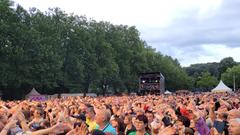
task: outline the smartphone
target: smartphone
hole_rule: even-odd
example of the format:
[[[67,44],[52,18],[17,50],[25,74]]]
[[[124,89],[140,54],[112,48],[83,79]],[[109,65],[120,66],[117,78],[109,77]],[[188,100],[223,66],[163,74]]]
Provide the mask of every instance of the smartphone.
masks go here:
[[[80,127],[82,123],[80,122],[75,122],[74,124],[74,128],[79,127]]]
[[[163,122],[165,127],[170,126],[168,125],[172,125],[170,118],[166,116],[164,116],[162,120],[162,122]]]

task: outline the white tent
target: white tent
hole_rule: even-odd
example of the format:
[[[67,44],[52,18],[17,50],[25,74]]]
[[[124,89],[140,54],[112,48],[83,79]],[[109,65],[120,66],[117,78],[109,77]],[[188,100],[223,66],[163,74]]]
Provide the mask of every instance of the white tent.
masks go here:
[[[171,92],[167,90],[167,91],[164,92],[164,94],[172,94],[172,92]]]
[[[232,92],[232,89],[225,85],[221,79],[219,83],[213,90],[212,88],[212,92]]]
[[[35,88],[33,88],[25,97],[26,99],[40,101],[45,100],[45,96],[40,94],[40,92],[39,94]]]

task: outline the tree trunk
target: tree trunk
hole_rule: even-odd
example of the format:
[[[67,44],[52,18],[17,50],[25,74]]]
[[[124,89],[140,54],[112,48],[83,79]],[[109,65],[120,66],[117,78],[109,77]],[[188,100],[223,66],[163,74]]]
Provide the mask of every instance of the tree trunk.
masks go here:
[[[83,98],[84,97],[86,97],[87,92],[88,94],[89,85],[91,85],[87,82],[84,88]]]

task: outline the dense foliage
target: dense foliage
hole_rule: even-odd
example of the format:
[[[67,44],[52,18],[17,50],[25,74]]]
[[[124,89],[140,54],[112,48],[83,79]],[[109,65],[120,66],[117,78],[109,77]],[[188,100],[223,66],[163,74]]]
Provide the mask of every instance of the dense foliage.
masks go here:
[[[240,88],[240,65],[238,65],[231,68],[228,68],[225,73],[222,74],[222,80],[228,84],[228,86],[232,87],[233,88],[234,88],[233,84],[234,85],[235,82],[235,90],[238,90],[236,89]]]
[[[65,92],[94,92],[104,94],[109,91],[116,93],[125,91],[134,92],[138,87],[138,73],[145,72],[159,71],[165,76],[167,89],[185,89],[191,87],[191,80],[182,68],[177,60],[157,52],[149,46],[140,37],[140,33],[134,26],[118,25],[114,25],[108,22],[98,22],[92,19],[88,19],[84,16],[79,16],[71,14],[67,14],[58,8],[52,9],[44,13],[35,8],[31,8],[28,12],[19,5],[14,7],[12,2],[8,0],[0,0],[0,90],[2,90],[5,98],[9,99],[14,98],[21,98],[34,87],[42,94],[51,94]]]
[[[223,58],[218,64],[217,62],[211,63],[194,64],[190,66],[185,68],[187,74],[193,78],[194,86],[195,89],[198,90],[208,90],[216,86],[218,80],[222,79],[229,87],[233,88],[233,84],[235,79],[236,88],[235,86],[236,89],[239,88],[238,83],[239,85],[240,74],[240,70],[238,69],[240,64],[240,63],[235,62],[233,58],[231,57],[225,57],[227,58]]]
[[[105,94],[109,92],[115,93],[128,92],[135,92],[138,88],[138,75],[142,72],[161,72],[165,77],[166,89],[173,91],[179,89],[208,90],[215,86],[220,78],[231,87],[233,87],[233,75],[237,84],[239,84],[240,73],[239,64],[230,57],[224,58],[218,63],[195,64],[185,68],[180,67],[178,60],[164,55],[147,45],[147,43],[140,38],[140,33],[134,26],[120,25],[114,25],[108,22],[98,22],[83,16],[79,16],[72,14],[67,14],[58,8],[50,9],[44,13],[35,8],[26,11],[20,5],[14,6],[14,3],[8,0],[0,0],[0,91],[2,91],[5,99],[12,99],[21,98],[34,87],[42,94],[49,94],[71,92],[93,92],[101,94]],[[236,88],[240,87],[236,84]]]

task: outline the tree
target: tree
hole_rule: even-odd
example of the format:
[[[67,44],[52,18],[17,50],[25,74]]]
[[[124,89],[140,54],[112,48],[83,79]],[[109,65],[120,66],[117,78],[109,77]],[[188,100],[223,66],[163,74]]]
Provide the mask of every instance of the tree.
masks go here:
[[[219,75],[219,70],[218,72],[219,67],[219,63],[214,62],[212,63],[207,63],[197,64],[193,64],[188,67],[185,68],[186,71],[189,76],[194,76],[192,77],[198,78],[201,74],[203,72],[208,72],[212,75],[216,77],[220,76]]]
[[[232,87],[233,89],[233,85],[234,79],[235,77],[235,81],[236,87],[234,88],[239,88],[240,86],[239,87],[240,81],[240,65],[237,65],[231,68],[229,68],[221,75],[222,77],[222,79],[227,85]]]
[[[218,75],[220,75],[225,72],[227,69],[232,67],[236,65],[237,64],[232,57],[227,57],[221,60],[219,65],[219,69],[218,69],[220,74]],[[218,77],[220,78],[221,76]]]
[[[0,66],[1,71],[0,75],[1,79],[0,84],[3,90],[3,94],[8,98],[13,98],[15,95],[17,98],[21,98],[25,92],[23,89],[19,90],[19,94],[12,94],[11,90],[12,91],[13,91],[23,86],[29,80],[27,76],[28,76],[28,58],[26,53],[25,48],[27,48],[27,42],[30,40],[27,40],[28,34],[28,26],[30,18],[28,14],[21,6],[17,6],[16,9],[9,8],[11,7],[13,3],[7,0],[4,0],[0,2],[0,19],[1,17],[0,26],[0,55],[1,59]]]
[[[19,5],[13,9],[13,3],[8,0],[1,0],[0,5],[0,87],[5,97],[9,99],[22,98],[34,86],[41,94],[50,94],[68,92],[68,88],[72,92],[83,92],[85,95],[89,90],[105,94],[108,91],[116,93],[122,92],[126,90],[130,93],[138,88],[138,74],[144,72],[161,72],[165,76],[167,89],[173,89],[190,88],[192,80],[181,67],[177,59],[162,55],[140,38],[140,33],[135,26],[119,25],[114,25],[108,22],[98,22],[94,20],[89,20],[84,16],[79,16],[72,14],[67,14],[59,8],[50,9],[44,13],[37,9],[33,8],[27,11]],[[17,92],[21,94],[12,94]]]
[[[214,87],[218,82],[217,78],[213,76],[211,76],[209,72],[203,72],[200,77],[200,78],[197,82],[197,87],[206,89]]]

